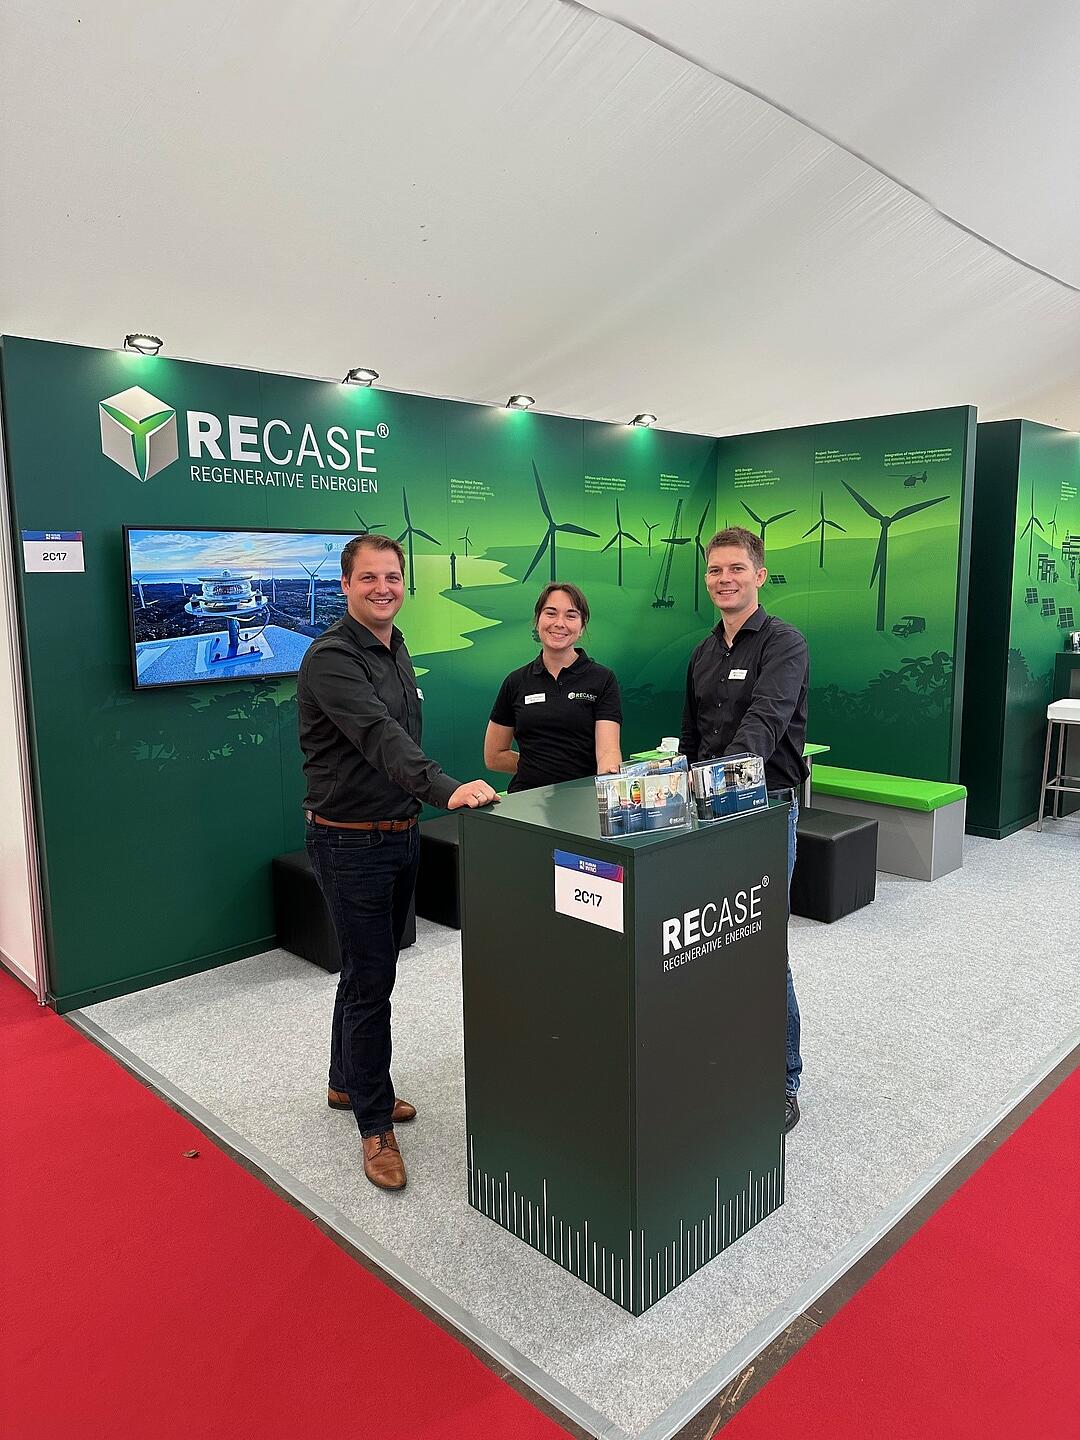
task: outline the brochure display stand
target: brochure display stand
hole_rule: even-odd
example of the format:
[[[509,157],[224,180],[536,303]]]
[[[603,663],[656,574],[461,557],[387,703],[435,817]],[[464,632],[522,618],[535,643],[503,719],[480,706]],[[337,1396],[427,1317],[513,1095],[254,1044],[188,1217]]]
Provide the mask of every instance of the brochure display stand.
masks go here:
[[[639,1315],[783,1203],[784,1118],[787,802],[706,826],[601,838],[594,782],[589,779],[510,796],[491,810],[465,812],[462,828],[462,941],[469,1203],[631,1313]]]

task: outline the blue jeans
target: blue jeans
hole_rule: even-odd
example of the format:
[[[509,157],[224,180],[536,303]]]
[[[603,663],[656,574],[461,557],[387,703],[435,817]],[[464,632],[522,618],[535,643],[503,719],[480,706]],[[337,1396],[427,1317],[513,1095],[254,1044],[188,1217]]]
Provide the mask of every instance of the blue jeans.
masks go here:
[[[402,832],[340,830],[308,822],[306,844],[314,872],[330,912],[341,953],[341,968],[333,1013],[328,1084],[333,1089],[348,1092],[361,1136],[377,1135],[391,1129],[395,1093],[391,1077],[391,996],[396,976],[396,963],[415,883],[419,852],[418,826]]]
[[[791,968],[788,962],[787,971],[786,1078],[786,1093],[793,1094],[799,1090],[803,1064],[800,1051],[801,1037],[801,1016],[794,988]],[[789,817],[787,870],[790,916],[790,890],[797,849],[797,823],[799,812],[799,803],[797,795],[793,795]]]

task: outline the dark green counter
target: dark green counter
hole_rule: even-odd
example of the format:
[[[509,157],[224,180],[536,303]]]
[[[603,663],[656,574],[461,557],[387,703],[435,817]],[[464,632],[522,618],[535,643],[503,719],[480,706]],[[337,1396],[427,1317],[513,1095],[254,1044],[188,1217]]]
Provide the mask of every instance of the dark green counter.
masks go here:
[[[601,839],[591,779],[510,796],[492,810],[465,812],[462,828],[462,940],[469,1203],[631,1312],[639,1315],[782,1203],[784,1183],[784,1051],[785,1021],[787,803],[699,829]],[[622,933],[555,910],[555,851],[622,868]],[[582,876],[582,891],[618,895]]]

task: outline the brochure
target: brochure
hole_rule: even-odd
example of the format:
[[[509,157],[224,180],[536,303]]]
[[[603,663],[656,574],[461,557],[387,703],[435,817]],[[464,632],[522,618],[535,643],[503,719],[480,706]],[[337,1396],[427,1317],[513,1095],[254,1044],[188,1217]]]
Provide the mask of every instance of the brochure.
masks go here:
[[[677,756],[669,760],[632,762],[624,765],[618,773],[598,776],[595,780],[601,834],[605,836],[621,836],[645,831],[687,827],[691,822],[689,780],[685,757]]]
[[[768,801],[765,785],[763,760],[757,756],[746,754],[696,762],[691,769],[691,782],[696,816],[699,822],[708,823],[751,810],[767,807]]]

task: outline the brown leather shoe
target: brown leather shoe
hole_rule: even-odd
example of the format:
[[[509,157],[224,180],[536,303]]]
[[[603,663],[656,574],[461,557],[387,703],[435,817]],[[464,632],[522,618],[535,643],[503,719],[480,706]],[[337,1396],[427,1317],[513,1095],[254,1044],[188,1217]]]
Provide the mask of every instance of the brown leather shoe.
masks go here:
[[[392,1129],[382,1134],[363,1138],[363,1165],[365,1176],[373,1185],[386,1190],[399,1190],[406,1187],[406,1170]]]
[[[404,1099],[396,1098],[391,1118],[394,1124],[407,1123],[415,1119],[417,1114],[416,1107]],[[327,1101],[329,1108],[343,1110],[351,1110],[351,1103],[348,1093],[328,1088]]]

